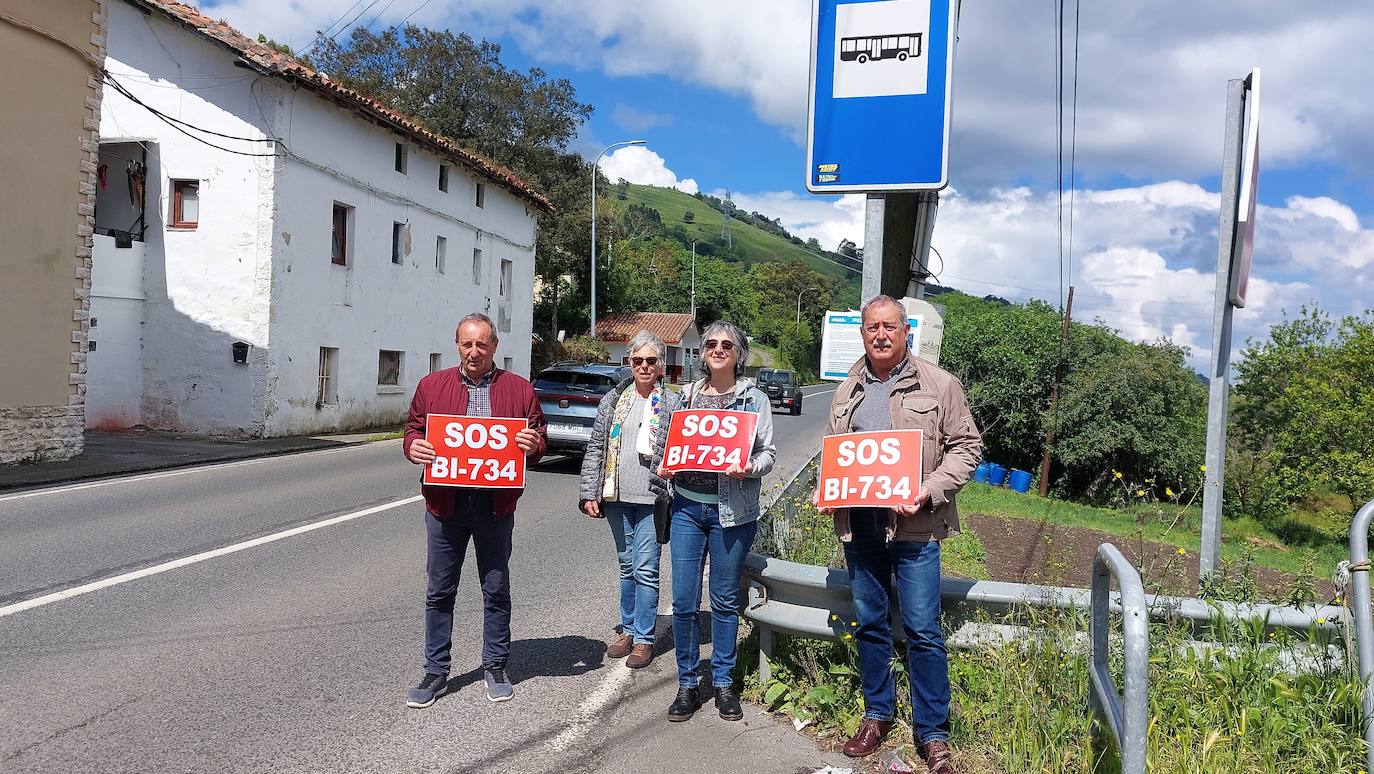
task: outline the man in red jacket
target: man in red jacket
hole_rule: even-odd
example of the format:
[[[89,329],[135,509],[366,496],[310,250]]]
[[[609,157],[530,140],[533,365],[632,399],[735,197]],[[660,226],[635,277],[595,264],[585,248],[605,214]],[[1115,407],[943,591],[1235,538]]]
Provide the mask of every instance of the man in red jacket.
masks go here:
[[[488,697],[493,702],[510,700],[514,693],[505,668],[510,646],[511,601],[508,566],[511,553],[514,512],[522,490],[421,486],[426,506],[427,545],[426,642],[425,675],[420,684],[407,694],[408,707],[426,708],[447,691],[454,605],[461,567],[469,540],[473,541],[484,600],[483,671]],[[498,343],[496,327],[488,316],[476,312],[463,318],[455,332],[460,366],[435,372],[419,380],[406,421],[403,448],[406,458],[416,464],[428,464],[436,457],[434,446],[424,438],[428,413],[489,417],[525,417],[530,425],[516,434],[515,442],[531,462],[537,461],[547,449],[545,420],[530,382],[516,374],[495,368],[494,359]]]

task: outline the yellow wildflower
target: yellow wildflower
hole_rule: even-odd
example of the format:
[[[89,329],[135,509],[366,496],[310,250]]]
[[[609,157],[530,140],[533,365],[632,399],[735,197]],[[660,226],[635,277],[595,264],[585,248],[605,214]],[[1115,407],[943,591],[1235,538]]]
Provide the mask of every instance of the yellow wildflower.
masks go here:
[[[1199,466],[1200,471],[1205,473],[1207,470],[1207,466],[1204,464]]]
[[[1139,497],[1144,497],[1146,494],[1145,490],[1141,489],[1137,489],[1135,494]]]
[[[1172,489],[1167,486],[1165,492],[1167,497],[1173,498],[1175,495]]]
[[[1177,550],[1177,554],[1180,555],[1186,555],[1186,549],[1182,548],[1178,548]]]
[[[834,614],[833,613],[830,617],[831,622],[832,621],[838,621],[839,619],[838,615]]]
[[[1323,625],[1326,623],[1326,619],[1321,617],[1315,619],[1315,622],[1319,625]]]
[[[1117,478],[1118,480],[1122,479],[1123,475],[1120,471],[1115,471],[1114,469],[1113,473],[1116,480]]]
[[[849,640],[853,639],[853,635],[849,633],[845,633],[843,636],[844,641],[845,640]]]
[[[857,627],[857,622],[855,621],[853,621],[849,623],[851,627]]]

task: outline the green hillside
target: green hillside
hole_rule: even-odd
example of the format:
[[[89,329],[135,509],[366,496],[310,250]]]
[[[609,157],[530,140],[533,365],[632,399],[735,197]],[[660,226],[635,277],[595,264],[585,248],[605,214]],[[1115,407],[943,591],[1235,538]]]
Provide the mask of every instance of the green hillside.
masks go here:
[[[729,224],[732,246],[726,257],[747,266],[759,262],[801,260],[819,272],[834,279],[844,286],[836,291],[837,300],[857,306],[861,283],[859,274],[835,263],[803,245],[796,244],[756,226],[731,218]],[[681,227],[691,239],[706,241],[719,238],[723,214],[693,196],[674,189],[632,184],[626,188],[627,201],[651,207],[659,212],[665,226]],[[693,212],[694,223],[683,223],[684,213]],[[614,197],[614,185],[608,193]]]

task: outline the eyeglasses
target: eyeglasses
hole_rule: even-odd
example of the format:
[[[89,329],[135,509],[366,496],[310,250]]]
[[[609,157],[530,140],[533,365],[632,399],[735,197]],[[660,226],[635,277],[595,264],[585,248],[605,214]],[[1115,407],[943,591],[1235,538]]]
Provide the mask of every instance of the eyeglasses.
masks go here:
[[[712,339],[704,341],[704,350],[710,350],[718,348],[727,352],[734,349],[735,344],[731,339],[721,340],[717,340]]]
[[[655,355],[648,357],[631,357],[630,360],[632,366],[637,367],[646,364],[650,366],[656,366],[658,363],[658,359]]]

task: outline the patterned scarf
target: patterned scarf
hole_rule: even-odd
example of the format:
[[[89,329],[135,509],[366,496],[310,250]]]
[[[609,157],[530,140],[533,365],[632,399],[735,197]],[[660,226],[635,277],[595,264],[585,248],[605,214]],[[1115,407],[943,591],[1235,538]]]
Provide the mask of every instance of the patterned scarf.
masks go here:
[[[637,391],[633,383],[626,387],[618,397],[612,416],[612,422],[605,451],[604,468],[603,498],[609,500],[618,499],[618,468],[622,438],[622,426],[634,403]],[[652,440],[660,424],[662,393],[662,386],[657,384],[649,396],[646,417],[641,418],[639,436],[635,441],[639,454],[645,454],[643,439],[649,439],[649,453],[652,453]]]

